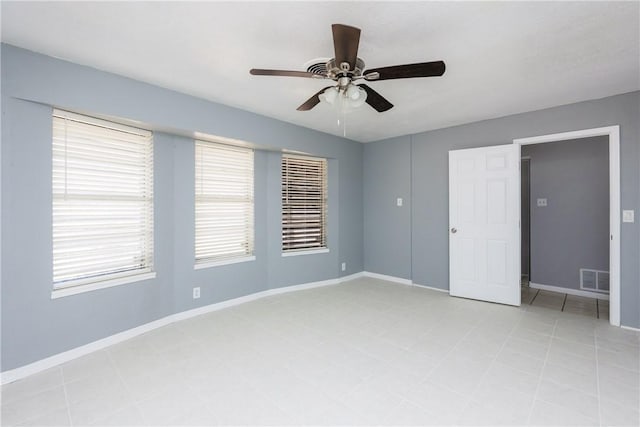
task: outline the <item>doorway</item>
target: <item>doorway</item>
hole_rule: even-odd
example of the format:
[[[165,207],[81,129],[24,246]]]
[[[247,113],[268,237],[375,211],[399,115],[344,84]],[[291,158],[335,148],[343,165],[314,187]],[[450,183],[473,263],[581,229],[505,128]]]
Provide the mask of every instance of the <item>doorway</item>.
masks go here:
[[[609,185],[608,139],[605,135],[566,141],[524,145],[521,150],[522,233],[523,283],[530,287],[523,289],[523,303],[595,318],[608,319],[609,225]]]
[[[610,295],[609,322],[616,326],[620,326],[620,225],[619,221],[620,215],[620,183],[619,134],[619,125],[601,128],[589,129],[578,131],[553,134],[527,138],[515,139],[513,144],[525,145],[555,142],[567,141],[598,136],[606,136],[608,140],[609,168],[609,216],[608,220],[609,226],[609,281]],[[532,273],[529,268],[528,275]],[[543,199],[540,203],[544,203]]]

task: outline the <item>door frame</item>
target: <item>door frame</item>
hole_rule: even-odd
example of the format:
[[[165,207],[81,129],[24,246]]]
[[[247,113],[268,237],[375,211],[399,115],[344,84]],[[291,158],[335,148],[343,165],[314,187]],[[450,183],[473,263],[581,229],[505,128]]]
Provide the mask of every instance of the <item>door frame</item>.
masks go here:
[[[531,281],[531,200],[529,200],[529,209],[527,213],[529,215],[528,222],[528,228],[527,232],[529,237],[529,252],[527,270],[527,278],[529,284]],[[531,156],[524,156],[520,155],[520,178],[522,181],[522,162],[526,160],[529,164],[528,189],[528,194],[530,198],[530,174]],[[523,213],[521,208],[520,218],[521,236],[522,234],[522,219]],[[522,261],[521,263],[521,281],[522,279]],[[521,237],[520,247],[522,250],[522,239]],[[522,182],[520,182],[521,192],[522,193]],[[521,195],[521,201],[522,199],[522,194]]]
[[[530,137],[513,139],[513,144],[525,145],[572,140],[598,136],[607,136],[609,141],[609,202],[610,222],[609,260],[610,282],[610,311],[609,322],[615,326],[620,326],[620,304],[621,300],[620,289],[620,203],[620,125],[611,126]],[[519,246],[518,251],[522,251]]]

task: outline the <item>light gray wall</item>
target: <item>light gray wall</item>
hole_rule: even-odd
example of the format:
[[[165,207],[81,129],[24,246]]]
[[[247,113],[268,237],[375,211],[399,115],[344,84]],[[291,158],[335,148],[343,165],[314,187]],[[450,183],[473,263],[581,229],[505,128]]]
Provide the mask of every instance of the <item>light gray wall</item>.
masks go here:
[[[48,57],[3,44],[2,49],[2,233],[2,371],[12,369],[146,323],[173,313],[277,287],[336,278],[363,270],[362,181],[362,144],[303,128],[119,76]],[[157,130],[154,134],[155,246],[155,279],[52,300],[51,209],[51,106],[90,114],[117,117],[138,121]],[[280,254],[280,153],[272,151],[257,151],[255,159],[256,261],[193,271],[194,196],[193,141],[183,135],[197,132],[244,140],[275,150],[291,149],[329,158],[329,253],[282,258]],[[191,294],[193,286],[201,286],[201,298],[193,301]],[[340,272],[340,262],[347,262],[347,271]]]
[[[375,174],[378,163],[369,163],[369,159],[377,159],[393,151],[389,146],[396,144],[410,144],[411,156],[393,167],[380,169],[375,181],[364,180],[364,194],[375,193],[376,200],[365,199],[365,241],[382,241],[387,234],[387,227],[394,227],[395,234],[402,237],[394,240],[394,246],[375,247],[365,246],[365,265],[368,270],[382,274],[406,276],[408,262],[411,266],[411,279],[416,283],[448,290],[448,150],[513,143],[512,139],[620,124],[621,132],[621,209],[640,210],[640,91],[584,102],[411,135],[384,142],[364,145],[365,178]],[[621,223],[621,324],[640,328],[640,273],[639,269],[640,251],[639,229],[637,223]],[[400,193],[411,193],[411,222],[396,223],[394,214],[383,215],[374,210],[377,200],[392,200]],[[411,247],[411,253],[399,259],[395,251],[402,247]],[[377,187],[379,182],[392,182],[398,184],[391,188]],[[387,258],[393,261],[393,265],[379,264],[378,260]],[[407,169],[411,171],[411,180],[405,178]]]
[[[575,140],[522,146],[521,155],[530,157],[531,223],[531,282],[580,290],[579,268],[585,268],[609,271],[609,152],[608,137],[600,136]],[[535,201],[539,198],[546,198],[548,204],[544,207],[538,207]]]
[[[407,166],[411,159],[411,145],[406,139],[400,138],[366,144],[364,155],[364,179],[365,183],[363,197],[367,211],[364,217],[365,234],[364,239],[365,253],[365,270],[371,272],[383,272],[388,275],[407,279],[411,279],[411,247],[408,243],[411,239],[410,228],[406,227],[411,221],[411,171]],[[397,198],[403,198],[403,206],[397,207]]]

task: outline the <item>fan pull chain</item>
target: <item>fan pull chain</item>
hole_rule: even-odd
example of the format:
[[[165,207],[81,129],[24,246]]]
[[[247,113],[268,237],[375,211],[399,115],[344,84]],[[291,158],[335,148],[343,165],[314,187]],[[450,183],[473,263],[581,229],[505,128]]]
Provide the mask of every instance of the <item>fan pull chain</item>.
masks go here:
[[[344,108],[342,109],[343,121],[343,137],[347,138],[346,137],[346,113]]]
[[[346,103],[344,98],[344,94],[341,92],[338,96],[336,104],[335,103],[337,118],[337,126],[339,129],[342,123],[343,129],[343,137],[347,138],[346,137]]]

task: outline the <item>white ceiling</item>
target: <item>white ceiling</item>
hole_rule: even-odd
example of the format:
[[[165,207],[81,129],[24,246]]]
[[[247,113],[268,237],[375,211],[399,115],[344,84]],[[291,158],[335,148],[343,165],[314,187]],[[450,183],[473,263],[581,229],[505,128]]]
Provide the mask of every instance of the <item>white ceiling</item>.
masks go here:
[[[369,68],[444,59],[448,69],[443,77],[372,82],[368,84],[396,105],[390,112],[378,113],[366,105],[347,116],[346,137],[365,142],[612,95],[640,89],[640,2],[296,2],[113,2],[2,2],[2,40],[7,43],[154,84],[332,134],[343,135],[333,111],[324,103],[307,112],[298,112],[295,108],[328,83],[327,81],[297,78],[249,76],[250,67],[304,70],[303,64],[313,58],[334,56],[330,25],[337,22],[362,28],[359,55]]]

